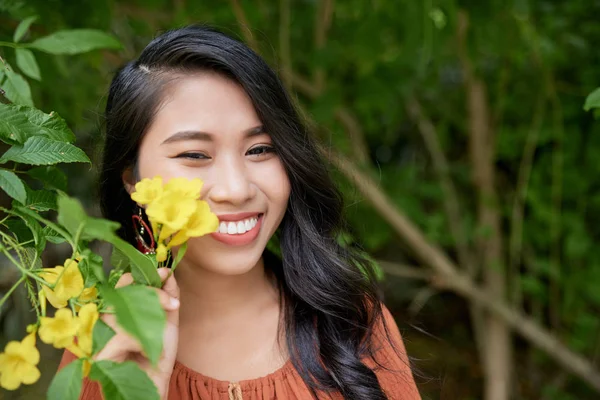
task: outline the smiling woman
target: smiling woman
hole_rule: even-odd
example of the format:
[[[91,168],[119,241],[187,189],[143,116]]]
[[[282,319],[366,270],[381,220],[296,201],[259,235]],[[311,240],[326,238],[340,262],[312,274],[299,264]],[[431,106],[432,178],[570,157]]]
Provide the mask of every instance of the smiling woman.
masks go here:
[[[194,26],[164,33],[149,44],[137,60],[126,65],[113,79],[106,109],[106,140],[101,180],[101,204],[105,216],[121,223],[120,235],[134,244],[136,235],[131,216],[144,212],[129,196],[138,181],[160,175],[166,181],[177,178],[202,178],[201,198],[207,202],[219,220],[218,232],[189,240],[184,259],[159,293],[167,313],[168,324],[164,338],[164,352],[157,369],[152,369],[136,343],[120,332],[97,357],[117,361],[134,360],[149,374],[164,399],[305,399],[309,398],[380,399],[419,399],[398,329],[378,297],[372,267],[360,254],[339,245],[336,239],[343,227],[342,201],[309,133],[305,129],[279,79],[261,58],[243,44],[209,28]],[[101,399],[98,385],[86,383],[81,398],[88,400]],[[281,260],[265,250],[271,237],[280,239]],[[132,283],[131,276],[125,275],[118,285]],[[66,352],[62,366],[73,357]],[[168,303],[169,296],[179,299]]]

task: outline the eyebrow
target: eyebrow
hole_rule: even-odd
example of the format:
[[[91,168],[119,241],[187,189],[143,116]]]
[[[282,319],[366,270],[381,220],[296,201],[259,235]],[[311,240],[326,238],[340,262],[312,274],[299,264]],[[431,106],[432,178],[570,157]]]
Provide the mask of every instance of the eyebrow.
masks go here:
[[[212,141],[214,135],[208,132],[191,130],[187,130],[185,131],[181,131],[174,134],[169,137],[162,142],[161,145],[177,142],[191,140]],[[262,125],[255,127],[249,129],[244,132],[244,137],[247,138],[264,134],[267,133]]]

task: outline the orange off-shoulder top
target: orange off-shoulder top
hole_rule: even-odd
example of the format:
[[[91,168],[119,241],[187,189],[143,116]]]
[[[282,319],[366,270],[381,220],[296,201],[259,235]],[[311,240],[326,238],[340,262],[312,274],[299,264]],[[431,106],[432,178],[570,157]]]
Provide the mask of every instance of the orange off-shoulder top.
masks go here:
[[[168,400],[312,400],[310,391],[290,361],[274,372],[259,378],[235,382],[220,381],[203,375],[176,361],[170,382]],[[387,308],[383,307],[383,315],[391,343],[383,328],[383,324],[378,324],[373,337],[375,348],[375,360],[365,359],[364,361],[369,367],[374,369],[380,383],[389,400],[421,400],[413,378],[400,333],[394,320]],[[79,400],[111,400],[103,398],[99,384],[85,379]],[[58,369],[63,367],[76,358],[72,353],[65,351]],[[319,399],[343,400],[341,394],[318,393]]]

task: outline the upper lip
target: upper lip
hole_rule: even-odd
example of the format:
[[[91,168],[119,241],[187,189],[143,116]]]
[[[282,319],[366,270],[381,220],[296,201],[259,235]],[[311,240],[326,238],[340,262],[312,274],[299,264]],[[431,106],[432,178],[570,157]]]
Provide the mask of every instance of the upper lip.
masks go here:
[[[256,212],[245,212],[241,213],[223,214],[217,215],[219,221],[238,221],[252,217],[257,217],[257,216],[262,213]]]

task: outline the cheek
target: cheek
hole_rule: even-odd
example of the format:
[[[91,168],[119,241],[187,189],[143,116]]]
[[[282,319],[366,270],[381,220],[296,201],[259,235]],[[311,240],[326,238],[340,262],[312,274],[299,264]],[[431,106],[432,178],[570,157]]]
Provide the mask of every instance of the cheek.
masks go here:
[[[278,160],[272,160],[273,162],[257,173],[257,180],[260,189],[267,197],[272,206],[284,209],[280,212],[283,212],[286,208],[290,193],[290,182],[281,162]]]

